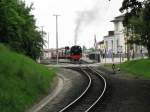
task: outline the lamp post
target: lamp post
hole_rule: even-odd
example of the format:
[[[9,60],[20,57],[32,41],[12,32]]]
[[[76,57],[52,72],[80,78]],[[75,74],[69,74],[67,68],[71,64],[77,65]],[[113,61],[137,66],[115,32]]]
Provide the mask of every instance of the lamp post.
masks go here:
[[[41,35],[44,40],[44,31],[43,30],[44,26],[41,26],[41,31],[42,29],[41,34]]]
[[[44,34],[43,27],[45,26],[41,26],[41,31],[42,29],[41,35],[44,40]],[[41,58],[43,55],[43,51],[42,54],[41,53],[38,60],[39,64],[41,62]],[[43,50],[43,45],[42,48]]]
[[[106,46],[105,49],[104,53],[105,51],[105,65],[106,63]]]
[[[118,52],[120,55],[120,65],[121,63],[121,56],[122,50],[122,46],[118,46]]]
[[[47,37],[48,39],[48,46],[47,46],[49,50],[49,31]]]
[[[57,65],[58,63],[58,57],[59,59],[58,54],[58,16],[61,16],[56,14],[54,15],[52,15],[56,17],[56,49],[57,61]]]

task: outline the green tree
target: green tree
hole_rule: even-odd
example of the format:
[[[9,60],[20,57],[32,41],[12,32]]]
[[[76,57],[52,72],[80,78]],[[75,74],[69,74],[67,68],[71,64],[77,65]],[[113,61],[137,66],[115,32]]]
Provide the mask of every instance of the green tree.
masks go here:
[[[150,27],[150,1],[148,0],[144,2],[140,2],[135,0],[124,0],[124,1],[121,8],[120,7],[120,11],[122,11],[126,10],[124,21],[124,26],[125,26],[127,30],[126,33],[129,38],[128,43],[134,44],[133,43],[140,45],[142,45],[146,47],[148,51],[148,55],[150,58],[150,29],[149,31]]]
[[[130,18],[132,18],[134,16],[138,17],[139,15],[139,13],[142,7],[142,3],[137,0],[124,0],[120,9],[121,13],[122,12],[126,11],[125,16],[123,21],[123,25],[126,27],[130,27],[130,23],[129,22]]]
[[[25,2],[24,2],[20,0],[0,0],[0,42],[9,45],[12,49],[16,51],[24,54],[34,59],[36,59],[40,56],[43,46],[44,43],[42,38],[41,31],[38,31],[36,26],[34,17],[31,13],[32,8],[33,4],[29,5],[31,6],[26,6]]]
[[[140,23],[141,27],[141,31],[137,32],[137,34],[139,34],[141,36],[140,39],[141,40],[143,45],[147,47],[149,59],[150,57],[150,29],[149,31],[150,27],[150,1],[148,0],[146,2],[145,0],[143,11],[142,9],[141,17],[142,21],[141,19],[141,25]]]

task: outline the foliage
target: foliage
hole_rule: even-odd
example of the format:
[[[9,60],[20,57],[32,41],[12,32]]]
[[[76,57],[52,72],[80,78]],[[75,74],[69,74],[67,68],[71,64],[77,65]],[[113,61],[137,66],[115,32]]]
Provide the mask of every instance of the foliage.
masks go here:
[[[149,31],[150,27],[150,2],[149,0],[145,0],[145,2],[140,2],[136,0],[124,0],[121,9],[120,7],[120,11],[122,11],[126,10],[126,12],[125,17],[123,23],[124,21],[124,26],[125,26],[127,30],[126,33],[128,37],[131,37],[128,40],[128,42],[133,44],[134,43],[136,44],[145,46],[147,48],[149,56],[150,58],[150,29]]]
[[[50,88],[50,85],[55,74],[53,69],[51,69],[51,70],[41,65],[36,63],[32,60],[31,59],[13,52],[9,50],[4,46],[0,44],[0,52],[1,50],[0,57],[0,112],[23,112],[32,105],[36,102],[40,95],[41,96],[42,96],[48,92]]]
[[[37,28],[35,25],[35,21],[34,16],[30,13],[32,9],[32,3],[31,6],[26,6],[24,2],[20,0],[0,0],[0,42],[9,45],[12,49],[16,51],[24,54],[34,59],[38,58],[39,57],[44,43],[43,41],[41,32],[37,30]]]
[[[139,13],[142,7],[142,6],[141,2],[140,2],[136,0],[124,0],[122,4],[122,8],[121,6],[120,10],[122,13],[125,9],[126,11],[125,17],[123,23],[124,26],[128,26],[129,25],[129,21],[132,16],[137,16],[138,18],[138,13]]]

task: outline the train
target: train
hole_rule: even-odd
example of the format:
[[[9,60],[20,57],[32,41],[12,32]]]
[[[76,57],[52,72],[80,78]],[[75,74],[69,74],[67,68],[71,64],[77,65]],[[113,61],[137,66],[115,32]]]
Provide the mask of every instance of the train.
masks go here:
[[[70,50],[70,59],[75,61],[79,61],[81,59],[82,55],[82,48],[80,46],[74,45],[76,46],[72,46]]]
[[[82,48],[80,46],[76,45],[72,46],[71,48],[67,46],[63,48],[58,49],[58,58],[61,59],[69,59],[73,61],[79,61],[82,57]],[[56,50],[53,54],[52,52],[52,59],[56,59],[57,55]]]

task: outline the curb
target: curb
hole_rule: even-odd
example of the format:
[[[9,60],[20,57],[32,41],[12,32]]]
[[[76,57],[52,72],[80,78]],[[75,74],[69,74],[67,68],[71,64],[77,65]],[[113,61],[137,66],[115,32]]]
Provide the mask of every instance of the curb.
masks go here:
[[[40,102],[36,104],[28,110],[26,111],[29,112],[38,112],[39,111],[50,102],[55,98],[57,97],[57,96],[63,88],[64,84],[64,78],[62,76],[58,75],[56,78],[56,86],[55,83],[53,87],[51,88],[54,88],[50,90],[52,90],[49,95],[43,98]]]

